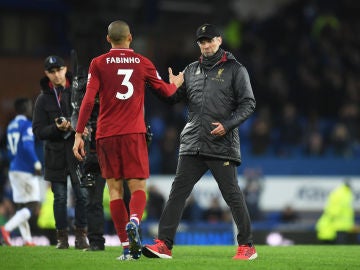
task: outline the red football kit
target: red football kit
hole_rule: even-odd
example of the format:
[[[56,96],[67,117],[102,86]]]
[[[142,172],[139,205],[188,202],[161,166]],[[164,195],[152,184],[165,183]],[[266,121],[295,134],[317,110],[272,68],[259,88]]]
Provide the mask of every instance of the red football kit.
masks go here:
[[[163,96],[169,96],[176,92],[176,84],[169,84],[163,81],[158,74],[155,67],[151,61],[145,57],[136,53],[131,49],[112,49],[107,53],[93,59],[89,68],[87,88],[80,109],[76,131],[82,133],[93,109],[95,97],[99,93],[99,114],[97,122],[96,141],[97,152],[102,176],[107,179],[111,178],[120,179],[145,179],[149,177],[149,164],[147,148],[145,137],[146,129],[144,115],[145,83],[149,84],[153,89],[158,90]]]
[[[155,67],[151,61],[145,57],[136,53],[131,49],[112,49],[107,53],[99,56],[93,59],[90,64],[86,92],[81,105],[79,115],[76,131],[82,133],[93,109],[96,94],[99,93],[100,108],[98,117],[96,139],[113,136],[134,133],[146,133],[144,115],[145,82],[147,83],[154,89],[159,91],[163,96],[169,96],[176,92],[177,87],[173,84],[168,84],[161,79]]]

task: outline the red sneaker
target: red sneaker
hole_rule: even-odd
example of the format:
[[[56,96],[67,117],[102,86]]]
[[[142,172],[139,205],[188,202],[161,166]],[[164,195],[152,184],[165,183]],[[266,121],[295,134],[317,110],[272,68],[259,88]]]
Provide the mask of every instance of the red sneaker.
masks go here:
[[[238,260],[252,260],[256,258],[257,258],[257,253],[255,247],[251,245],[239,245],[237,251],[236,255],[233,258],[233,259]]]
[[[11,246],[11,239],[10,234],[9,232],[5,230],[4,226],[1,226],[0,230],[1,232],[1,234],[5,244],[9,246]]]
[[[171,251],[162,240],[156,239],[155,240],[155,244],[153,245],[145,245],[142,250],[143,255],[149,258],[155,258],[172,259],[172,253]]]

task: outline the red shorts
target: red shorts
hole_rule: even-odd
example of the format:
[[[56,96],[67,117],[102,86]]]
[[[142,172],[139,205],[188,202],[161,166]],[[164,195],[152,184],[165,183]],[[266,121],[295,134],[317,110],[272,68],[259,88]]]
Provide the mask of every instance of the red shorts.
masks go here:
[[[109,137],[98,139],[96,142],[96,146],[102,177],[106,179],[112,178],[119,179],[144,179],[149,178],[149,163],[147,146],[145,136],[145,134],[140,133],[136,134],[129,134]]]

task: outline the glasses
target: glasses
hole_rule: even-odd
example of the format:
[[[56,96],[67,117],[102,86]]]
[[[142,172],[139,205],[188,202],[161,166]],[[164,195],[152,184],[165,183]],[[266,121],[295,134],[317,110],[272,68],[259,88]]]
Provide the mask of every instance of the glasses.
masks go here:
[[[197,41],[197,43],[200,47],[200,45],[204,45],[208,43],[211,43],[215,41],[216,37],[212,38],[203,38]]]

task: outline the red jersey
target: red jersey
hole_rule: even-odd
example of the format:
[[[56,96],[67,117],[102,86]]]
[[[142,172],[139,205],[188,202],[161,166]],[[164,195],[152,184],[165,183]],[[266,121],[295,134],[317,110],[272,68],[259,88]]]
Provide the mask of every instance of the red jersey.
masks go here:
[[[89,68],[87,88],[80,109],[76,131],[82,133],[93,109],[96,94],[99,93],[99,102],[100,106],[97,127],[96,139],[100,138],[133,133],[146,133],[144,115],[145,82],[147,83],[154,89],[159,91],[163,96],[169,96],[176,92],[177,88],[175,84],[168,84],[161,79],[155,67],[151,61],[145,57],[136,53],[131,49],[111,49],[108,53],[98,56],[92,60]]]

